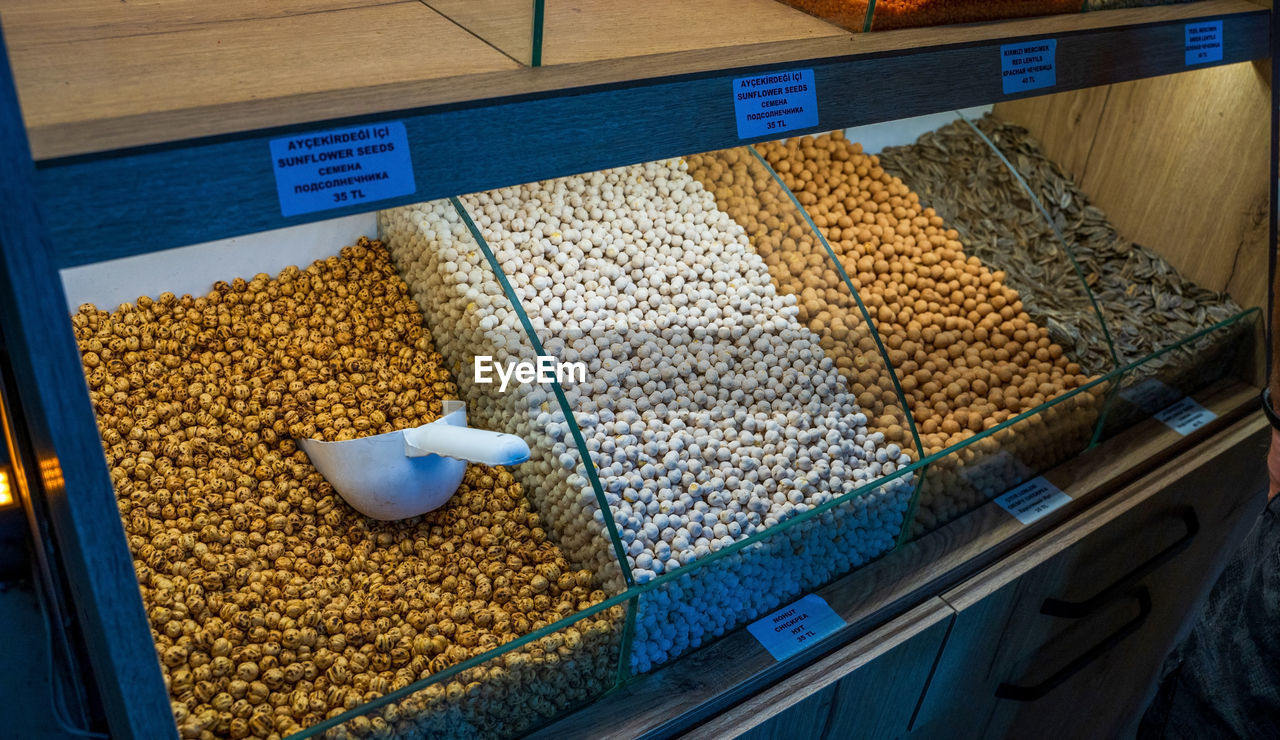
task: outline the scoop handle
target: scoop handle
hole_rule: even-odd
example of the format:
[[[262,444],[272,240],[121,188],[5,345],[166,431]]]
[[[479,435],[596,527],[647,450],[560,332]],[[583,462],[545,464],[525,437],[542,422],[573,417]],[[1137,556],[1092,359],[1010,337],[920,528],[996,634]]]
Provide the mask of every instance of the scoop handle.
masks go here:
[[[418,457],[433,454],[489,465],[502,466],[515,465],[530,459],[530,448],[524,440],[514,435],[448,424],[433,423],[402,431],[405,442],[405,454],[410,457]]]

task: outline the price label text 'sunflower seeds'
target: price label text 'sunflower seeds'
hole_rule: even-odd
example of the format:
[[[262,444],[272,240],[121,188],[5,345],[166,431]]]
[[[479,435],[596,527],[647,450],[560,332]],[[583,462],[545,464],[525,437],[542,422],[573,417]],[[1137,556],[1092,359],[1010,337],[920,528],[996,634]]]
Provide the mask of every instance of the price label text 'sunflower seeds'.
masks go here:
[[[414,193],[416,188],[406,129],[402,122],[393,122],[295,135],[270,140],[269,145],[281,211],[285,217],[371,202]]]
[[[734,104],[738,135],[742,139],[774,134],[781,135],[818,125],[817,96],[813,70],[792,70],[733,80]]]

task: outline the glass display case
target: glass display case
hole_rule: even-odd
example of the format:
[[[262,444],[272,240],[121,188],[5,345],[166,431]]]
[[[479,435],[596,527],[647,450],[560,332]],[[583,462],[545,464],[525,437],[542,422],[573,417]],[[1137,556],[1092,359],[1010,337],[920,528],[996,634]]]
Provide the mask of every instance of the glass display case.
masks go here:
[[[83,223],[57,218],[37,256],[59,303],[40,320],[65,341],[58,367],[72,380],[42,380],[42,392],[72,398],[56,425],[91,451],[70,480],[97,481],[105,531],[138,623],[128,637],[155,652],[135,659],[166,693],[162,731],[189,737],[520,736],[665,669],[732,632],[877,561],[882,563],[1024,484],[1203,391],[1242,380],[1255,384],[1260,302],[1173,264],[1182,244],[1137,244],[1090,199],[1073,170],[997,106],[909,121],[881,105],[861,127],[821,106],[821,124],[785,136],[739,137],[724,120],[698,127],[681,118],[638,139],[651,120],[604,124],[588,110],[655,110],[626,102],[661,93],[711,109],[740,71],[696,68],[619,83],[601,69],[569,82],[542,65],[543,3],[514,3],[482,19],[464,2],[429,7],[514,62],[456,75],[486,89],[483,104],[446,98],[417,107],[408,79],[375,115],[402,125],[410,187],[382,198],[347,189],[351,201],[294,213],[263,150],[318,123],[261,121],[250,153],[226,159],[231,180],[255,173],[243,194],[218,180],[206,200],[176,195],[154,205],[155,242],[129,240],[151,188],[202,189],[172,173],[223,159],[235,135],[133,146],[107,126],[103,154],[62,150],[52,127],[36,175],[41,197],[86,203]],[[1067,13],[1142,3],[787,3],[857,31]],[[467,458],[439,500],[403,516],[368,516],[367,497],[398,501],[416,494],[431,460]],[[527,460],[506,465],[487,449],[463,452],[478,429],[528,446]],[[166,179],[131,175],[129,192],[101,189],[124,160],[170,172]],[[810,59],[819,75],[853,75],[870,57]],[[428,148],[434,122],[446,122],[468,161]],[[785,41],[813,51],[833,41],[807,26]],[[352,451],[332,474],[324,444]],[[433,449],[421,430],[443,423],[465,428],[436,435]],[[391,441],[391,462],[373,456],[375,440]],[[521,73],[519,90],[493,80]]]
[[[319,249],[315,261],[254,274],[257,248],[202,245],[182,249],[221,253],[212,276],[183,276],[208,291],[158,291],[115,306],[84,303],[70,316],[135,564],[182,734],[317,731],[336,737],[460,727],[480,736],[517,734],[665,664],[961,516],[1230,371],[1224,359],[1251,339],[1252,314],[1182,278],[1152,252],[1139,270],[1123,259],[1134,252],[1017,127],[958,114],[938,130],[870,155],[844,130],[686,156],[388,209],[359,218],[365,231],[352,245],[300,248],[284,237],[256,236],[278,262]],[[351,441],[435,421],[453,398],[465,403],[470,425],[525,439],[531,459],[508,469],[474,465],[442,508],[398,522],[365,518],[318,472],[297,440]],[[68,299],[165,283],[166,268],[133,258],[130,271],[90,265],[67,277]],[[1167,346],[1122,319],[1187,294],[1215,324],[1170,321]]]

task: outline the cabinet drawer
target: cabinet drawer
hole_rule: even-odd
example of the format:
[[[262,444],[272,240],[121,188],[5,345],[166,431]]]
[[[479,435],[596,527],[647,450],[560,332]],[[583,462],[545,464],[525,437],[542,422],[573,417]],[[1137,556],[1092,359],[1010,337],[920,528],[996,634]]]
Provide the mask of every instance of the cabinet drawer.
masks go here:
[[[1163,660],[1230,555],[1232,545],[1248,531],[1265,504],[1267,425],[1256,415],[1238,423],[1198,450],[1195,457],[1175,460],[1089,509],[943,596],[958,614],[912,729],[946,728],[966,735],[1007,736],[1070,734],[1074,736],[1110,736],[1127,729],[1147,702]]]
[[[830,738],[857,737],[872,740],[895,738],[906,733],[955,611],[939,598],[934,598],[725,712],[682,737],[703,739],[733,737],[766,740],[774,738]]]

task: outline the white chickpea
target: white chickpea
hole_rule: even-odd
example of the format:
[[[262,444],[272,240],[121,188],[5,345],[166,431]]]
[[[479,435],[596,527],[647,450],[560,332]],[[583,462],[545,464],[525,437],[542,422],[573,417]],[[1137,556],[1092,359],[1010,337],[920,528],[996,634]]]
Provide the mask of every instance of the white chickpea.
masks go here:
[[[590,364],[592,378],[563,388],[601,482],[635,582],[645,583],[834,499],[912,459],[903,449],[884,445],[814,333],[799,322],[795,296],[780,295],[743,229],[725,214],[681,162],[664,161],[519,186],[460,198],[496,255],[550,355]],[[658,608],[666,590],[647,593],[639,620],[632,667],[653,666],[775,605],[764,601],[817,585],[814,579],[872,558],[893,546],[912,492],[910,480],[841,503],[830,525],[774,537],[696,573],[683,597]],[[499,362],[532,358],[532,350],[496,279],[448,202],[434,202],[387,211],[380,217],[383,235],[426,315],[446,362],[467,367],[475,355],[490,354]],[[534,404],[519,401],[532,391],[474,385],[464,369],[458,381],[468,398],[482,398],[476,424],[524,436],[535,452],[520,472],[535,505],[573,564],[612,576],[608,586],[619,590],[623,582],[593,494],[569,483],[587,478],[557,400],[542,394]],[[499,332],[510,338],[500,353],[492,337]],[[468,296],[471,291],[489,297],[487,304]]]

